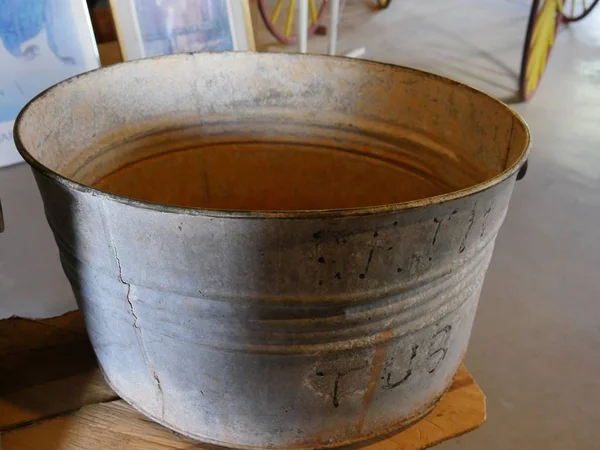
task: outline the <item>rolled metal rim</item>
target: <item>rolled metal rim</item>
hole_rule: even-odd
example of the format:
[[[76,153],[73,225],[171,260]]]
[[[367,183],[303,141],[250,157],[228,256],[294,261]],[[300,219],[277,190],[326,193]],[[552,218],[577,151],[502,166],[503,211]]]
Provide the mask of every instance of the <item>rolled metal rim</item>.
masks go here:
[[[347,217],[373,215],[411,210],[439,204],[460,198],[464,198],[482,192],[499,184],[517,173],[526,162],[531,146],[531,136],[529,128],[521,116],[502,101],[476,88],[449,78],[412,68],[393,64],[364,60],[358,60],[341,56],[289,54],[284,57],[302,59],[328,59],[335,58],[352,61],[358,64],[393,68],[408,71],[468,90],[475,95],[482,95],[511,111],[515,119],[519,121],[525,130],[527,142],[526,148],[520,156],[511,166],[492,178],[466,188],[435,196],[403,202],[361,207],[329,209],[291,210],[272,211],[268,210],[238,210],[216,209],[184,207],[139,200],[105,191],[71,180],[42,164],[28,152],[21,140],[19,129],[23,116],[34,103],[55,88],[70,83],[74,80],[88,76],[92,73],[106,68],[101,68],[78,75],[63,81],[43,91],[26,104],[16,118],[13,132],[15,145],[24,160],[39,172],[70,189],[137,207],[169,213],[211,217],[261,219],[303,219],[327,217]],[[178,55],[164,55],[147,59],[169,59]],[[143,64],[144,59],[125,62],[120,64]],[[241,53],[239,52],[219,52],[226,54]]]

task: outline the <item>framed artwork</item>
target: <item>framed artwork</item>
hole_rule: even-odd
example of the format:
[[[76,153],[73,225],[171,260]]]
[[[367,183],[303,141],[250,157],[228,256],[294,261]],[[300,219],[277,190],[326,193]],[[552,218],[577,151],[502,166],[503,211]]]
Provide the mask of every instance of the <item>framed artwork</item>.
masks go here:
[[[87,8],[86,0],[0,0],[0,167],[17,163],[22,161],[14,145],[12,133],[15,118],[23,106],[30,100],[45,89],[71,76],[96,68],[100,65],[97,48]]]
[[[128,60],[182,52],[248,50],[255,50],[248,0],[110,0],[122,54],[124,60]]]

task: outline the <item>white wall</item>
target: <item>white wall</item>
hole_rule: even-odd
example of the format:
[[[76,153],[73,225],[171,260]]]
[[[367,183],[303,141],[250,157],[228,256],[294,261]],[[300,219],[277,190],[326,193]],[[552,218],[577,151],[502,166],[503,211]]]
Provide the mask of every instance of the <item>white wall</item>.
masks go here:
[[[5,232],[0,234],[0,319],[15,315],[38,318],[55,316],[76,308],[70,286],[62,270],[59,260],[57,247],[44,215],[43,207],[37,187],[30,169],[25,163],[14,166],[0,169],[0,199],[4,211]]]

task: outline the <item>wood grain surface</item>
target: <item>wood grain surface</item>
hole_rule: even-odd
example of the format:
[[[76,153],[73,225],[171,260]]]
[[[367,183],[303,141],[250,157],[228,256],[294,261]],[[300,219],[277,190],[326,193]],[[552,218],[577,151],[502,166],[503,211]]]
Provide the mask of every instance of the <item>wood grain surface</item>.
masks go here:
[[[78,409],[83,405],[113,400],[119,397],[105,383],[98,367],[93,351],[86,335],[79,313],[70,313],[60,317],[46,320],[10,319],[0,321],[0,431],[43,418]]]
[[[210,449],[214,448],[183,437],[147,419],[117,397],[104,381],[98,368],[78,311],[58,318],[43,320],[11,319],[0,321],[0,412],[1,450],[126,450]],[[465,433],[481,425],[485,420],[485,397],[465,367],[461,366],[451,387],[434,410],[425,418],[396,435],[364,447],[369,450],[420,450]]]
[[[98,45],[98,49],[100,61],[102,66],[108,66],[114,64],[119,63],[123,61],[119,44],[115,41],[99,44]]]
[[[122,449],[143,450],[192,449],[210,449],[215,447],[204,445],[184,437],[150,421],[120,399],[119,401],[86,406],[73,413],[7,432],[2,437],[3,450],[81,450],[85,449],[104,450]],[[485,400],[483,394],[466,369],[461,367],[452,387],[431,414],[411,427],[389,438],[364,447],[365,450],[420,450],[465,433],[481,425],[485,419]]]

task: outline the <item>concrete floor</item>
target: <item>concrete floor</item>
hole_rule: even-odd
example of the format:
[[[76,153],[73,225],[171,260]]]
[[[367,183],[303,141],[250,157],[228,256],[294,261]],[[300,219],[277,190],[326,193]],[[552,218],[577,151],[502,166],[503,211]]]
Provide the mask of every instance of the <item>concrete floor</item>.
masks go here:
[[[485,285],[466,362],[488,397],[488,423],[478,430],[440,446],[440,450],[454,449],[600,449],[600,376],[600,282],[600,101],[600,7],[588,19],[569,27],[562,27],[545,78],[532,103],[513,105],[529,122],[534,140],[528,176],[516,186],[507,219],[500,233]],[[341,50],[367,45],[367,58],[424,68],[472,84],[508,101],[515,96],[522,44],[530,1],[512,0],[430,0],[426,2],[395,0],[388,11],[372,12],[369,0],[347,0],[339,46]],[[0,170],[0,196],[4,205],[7,232],[0,237],[0,318],[13,314],[41,316],[55,315],[74,307],[70,291],[58,265],[54,244],[44,221],[41,203],[27,167],[19,166]],[[281,48],[272,41],[259,21],[255,25],[259,48],[275,50]],[[311,50],[324,50],[325,38],[311,39]]]

